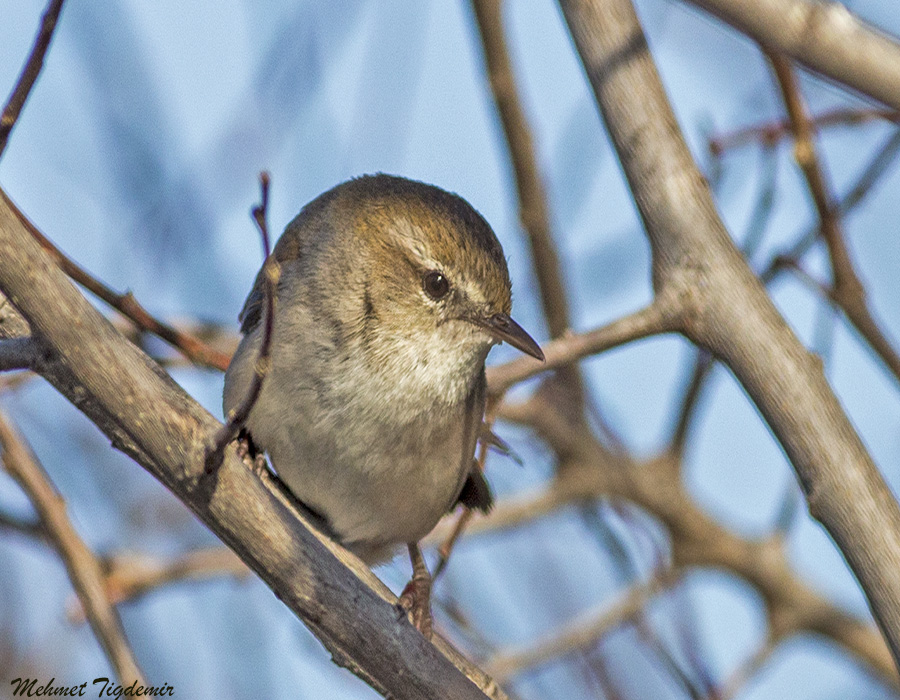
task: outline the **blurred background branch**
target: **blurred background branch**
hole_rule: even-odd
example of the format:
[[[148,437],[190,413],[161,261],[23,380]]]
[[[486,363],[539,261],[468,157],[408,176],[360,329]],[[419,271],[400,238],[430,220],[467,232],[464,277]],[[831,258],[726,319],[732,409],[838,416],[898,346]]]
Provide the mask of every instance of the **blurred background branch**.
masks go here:
[[[789,61],[779,54],[770,54],[769,58],[773,66],[780,90],[790,119],[795,158],[803,173],[820,221],[820,231],[828,250],[832,274],[832,286],[829,296],[843,310],[851,324],[882,360],[895,379],[900,383],[900,357],[875,320],[867,303],[864,286],[857,274],[849,253],[829,180],[819,156],[813,128],[798,84]]]
[[[40,530],[58,553],[64,564],[93,631],[121,682],[126,686],[136,681],[137,685],[144,685],[143,675],[135,660],[118,615],[104,588],[100,563],[76,532],[66,514],[65,504],[35,456],[4,415],[0,412],[0,458],[5,469],[28,495],[40,519]]]

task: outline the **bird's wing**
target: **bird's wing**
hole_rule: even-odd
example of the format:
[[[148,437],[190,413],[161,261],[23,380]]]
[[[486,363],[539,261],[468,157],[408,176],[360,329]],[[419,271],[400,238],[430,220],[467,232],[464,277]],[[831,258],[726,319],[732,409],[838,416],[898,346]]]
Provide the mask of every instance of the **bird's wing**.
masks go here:
[[[310,239],[321,239],[327,237],[330,227],[326,213],[328,205],[338,194],[340,188],[336,188],[321,195],[304,206],[300,212],[288,225],[276,244],[272,253],[278,263],[284,265],[301,259],[302,252]],[[259,325],[261,320],[264,296],[264,283],[265,275],[263,267],[257,275],[252,288],[238,317],[241,324],[241,333],[245,335],[254,331]]]
[[[282,265],[290,261],[299,259],[301,255],[301,248],[304,219],[309,217],[309,204],[288,226],[283,234],[279,239],[272,253],[276,261]],[[246,335],[253,332],[259,325],[261,321],[264,297],[265,271],[264,265],[257,274],[252,288],[238,317],[241,323],[240,330],[242,334]]]
[[[467,400],[467,422],[463,436],[463,453],[462,457],[465,467],[463,471],[464,477],[459,494],[452,504],[452,508],[461,503],[468,508],[480,510],[486,514],[493,504],[493,497],[489,486],[478,463],[473,457],[478,439],[481,432],[486,396],[486,379],[483,370]]]
[[[252,288],[237,319],[241,322],[240,330],[242,334],[246,335],[252,332],[260,324],[262,313],[262,308],[264,297],[264,272],[262,268],[257,275]]]

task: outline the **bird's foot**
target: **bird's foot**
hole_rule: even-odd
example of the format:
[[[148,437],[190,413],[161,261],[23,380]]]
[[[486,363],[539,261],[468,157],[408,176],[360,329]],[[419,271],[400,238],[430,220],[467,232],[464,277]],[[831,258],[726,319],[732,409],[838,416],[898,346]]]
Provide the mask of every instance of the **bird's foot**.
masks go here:
[[[432,578],[417,545],[413,543],[408,545],[413,569],[413,576],[404,589],[398,601],[398,607],[403,613],[408,615],[412,623],[426,639],[430,640],[432,636],[432,619],[430,603],[432,583]]]
[[[242,428],[237,439],[237,452],[239,457],[247,463],[249,463],[254,473],[259,477],[261,477],[268,472],[268,468],[264,453],[256,447],[249,432]]]
[[[424,585],[418,584],[414,578],[407,584],[398,601],[398,607],[402,614],[408,615],[411,622],[424,637],[430,640],[432,636],[432,620],[430,606],[430,597],[431,583],[430,578]]]

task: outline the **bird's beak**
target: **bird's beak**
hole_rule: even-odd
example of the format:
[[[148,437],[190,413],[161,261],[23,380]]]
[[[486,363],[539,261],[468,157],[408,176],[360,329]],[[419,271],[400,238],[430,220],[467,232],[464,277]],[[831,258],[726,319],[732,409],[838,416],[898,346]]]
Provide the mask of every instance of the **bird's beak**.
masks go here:
[[[521,351],[543,362],[545,358],[542,350],[535,340],[515,321],[506,313],[498,313],[486,318],[475,319],[476,324],[484,328],[498,341],[504,341]]]

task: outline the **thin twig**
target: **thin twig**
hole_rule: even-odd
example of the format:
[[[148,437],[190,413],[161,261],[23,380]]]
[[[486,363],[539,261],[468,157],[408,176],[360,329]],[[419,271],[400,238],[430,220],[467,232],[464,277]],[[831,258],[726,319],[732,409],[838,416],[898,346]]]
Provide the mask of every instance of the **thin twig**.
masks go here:
[[[634,617],[635,630],[644,642],[646,647],[655,654],[670,677],[694,700],[701,700],[706,694],[698,689],[695,680],[682,668],[682,664],[672,653],[665,642],[657,632],[647,615],[645,606]],[[647,528],[645,520],[635,517],[635,508],[623,508],[621,503],[612,500],[610,505],[630,531],[645,541],[651,553],[648,557],[654,579],[662,575],[673,575],[669,553],[661,541]],[[682,583],[679,576],[666,591],[670,593],[672,588],[676,588]],[[638,568],[632,565],[632,578],[638,574]],[[678,464],[674,459],[670,464]],[[677,624],[677,619],[673,619],[673,624]],[[680,631],[687,633],[686,627]]]
[[[521,672],[542,665],[594,643],[611,630],[630,621],[641,611],[648,601],[673,583],[676,575],[671,572],[657,576],[646,583],[631,589],[611,603],[607,602],[594,611],[580,614],[577,619],[553,631],[545,637],[522,647],[499,652],[484,664],[486,671],[501,683]]]
[[[796,278],[814,293],[832,301],[831,297],[832,289],[824,282],[816,278],[803,267],[797,260],[790,258],[780,258],[775,261],[776,267],[788,270],[794,274]]]
[[[180,331],[154,317],[138,302],[130,291],[123,294],[119,294],[90,274],[69,258],[38,229],[19,209],[10,199],[9,205],[21,222],[66,275],[115,309],[139,327],[159,337],[181,352],[192,361],[198,364],[223,371],[227,368],[230,359],[228,355],[217,350],[189,334]]]
[[[25,536],[37,539],[44,539],[46,536],[46,531],[39,520],[24,519],[13,515],[4,511],[0,511],[0,529],[11,531]]]
[[[779,641],[769,636],[761,646],[731,674],[723,684],[719,693],[720,700],[733,700],[753,677],[759,672],[774,652]]]
[[[156,337],[124,317],[118,316],[110,319],[113,326],[123,335],[143,351],[157,364],[168,371],[175,369],[196,369],[201,365],[176,349],[171,352],[159,347]],[[186,319],[171,320],[170,325],[179,332],[187,334],[221,352],[223,360],[232,356],[239,343],[239,335],[231,325],[220,324],[211,322]],[[219,367],[211,369],[222,371]]]
[[[457,542],[465,530],[475,511],[467,507],[461,511],[457,517],[453,527],[446,539],[441,543],[437,550],[438,558],[433,575],[433,579],[437,579],[445,569],[449,561],[451,555]],[[478,458],[479,468],[484,469],[484,464],[488,449],[487,444],[483,443],[480,445]]]
[[[457,542],[465,530],[474,513],[471,508],[465,508],[457,517],[456,521],[449,535],[438,548],[438,560],[435,567],[434,578],[437,578],[445,569],[454,548]]]
[[[274,323],[274,314],[275,294],[280,276],[280,266],[270,251],[267,217],[270,179],[269,174],[263,171],[260,175],[261,195],[261,204],[253,208],[252,215],[261,235],[264,255],[263,272],[263,291],[264,295],[263,314],[263,333],[251,383],[244,398],[239,405],[230,411],[226,421],[216,436],[207,454],[205,469],[208,474],[214,472],[221,462],[226,446],[237,437],[260,394],[264,380],[270,368],[270,349]]]
[[[513,456],[512,450],[493,433],[493,427],[496,417],[498,402],[496,398],[490,398],[487,403],[484,419],[481,429],[482,435],[480,439],[476,461],[478,469],[484,472],[490,448],[494,447],[515,460],[518,460],[517,456]],[[437,579],[447,566],[449,559],[456,544],[464,532],[475,512],[472,508],[466,507],[459,514],[451,531],[437,549],[438,558],[433,575],[433,580]]]
[[[773,147],[766,147],[760,150],[760,163],[762,170],[760,189],[750,216],[741,247],[742,252],[748,261],[752,260],[762,243],[764,236],[773,213],[777,188],[778,160]]]
[[[698,617],[694,608],[689,590],[683,578],[679,585],[670,590],[669,594],[673,599],[673,614],[679,646],[685,656],[686,660],[701,686],[707,700],[720,700],[711,668],[711,660],[707,652],[702,648]]]
[[[854,183],[836,206],[837,213],[842,217],[847,216],[859,206],[885,174],[900,150],[900,128],[889,137],[864,168]],[[765,284],[769,284],[784,269],[779,267],[778,259],[787,258],[798,260],[804,256],[819,238],[819,224],[809,228],[791,247],[775,255],[770,262],[759,274],[760,280]]]
[[[672,448],[676,454],[683,454],[687,438],[693,417],[707,379],[715,363],[711,354],[702,348],[696,348],[694,364],[684,392],[670,442]]]
[[[123,685],[136,681],[139,686],[143,684],[143,675],[136,662],[115,609],[106,596],[100,563],[74,529],[66,514],[64,502],[28,445],[9,423],[4,415],[0,412],[0,446],[2,450],[2,460],[7,472],[16,480],[31,500],[49,540],[57,551],[65,566],[73,586],[81,601],[95,635]]]
[[[632,341],[676,330],[676,319],[666,295],[658,295],[651,305],[600,328],[581,334],[570,334],[541,346],[545,356],[545,363],[525,357],[501,365],[488,368],[487,374],[489,392],[493,395],[500,395],[515,384],[542,373]]]
[[[713,137],[708,140],[708,149],[713,156],[719,156],[730,150],[753,144],[773,145],[791,134],[791,123],[788,118],[771,122],[745,127],[732,132]],[[877,120],[900,123],[900,112],[891,109],[873,108],[837,108],[812,118],[811,125],[817,129],[838,126],[853,126]]]
[[[8,138],[41,71],[46,53],[51,42],[63,4],[63,0],[50,0],[48,5],[43,15],[40,28],[31,52],[16,84],[0,116],[0,155],[1,157],[8,142]]]
[[[900,383],[900,357],[874,317],[867,302],[865,289],[857,274],[846,245],[838,213],[824,166],[818,155],[814,132],[791,64],[783,55],[769,54],[788,113],[795,142],[795,157],[802,170],[820,220],[821,234],[827,247],[831,263],[833,284],[831,296],[844,312],[848,320],[879,357],[896,380]]]
[[[591,654],[588,660],[591,671],[593,672],[603,692],[603,697],[607,700],[625,700],[624,696],[619,690],[608,668],[609,664],[604,657],[603,653],[598,644],[596,649]]]
[[[644,608],[641,608],[634,617],[634,625],[639,637],[643,640],[646,649],[653,651],[668,674],[672,678],[691,700],[701,700],[706,696],[700,690],[694,680],[682,667],[680,662],[669,649],[647,619]]]
[[[843,244],[829,183],[817,151],[814,128],[810,121],[798,84],[789,60],[782,55],[769,52],[768,57],[772,65],[789,117],[794,144],[794,152],[795,158],[803,173],[810,193],[820,218],[821,231],[833,261],[836,287],[840,284],[838,276],[845,274],[849,261],[847,251]]]

